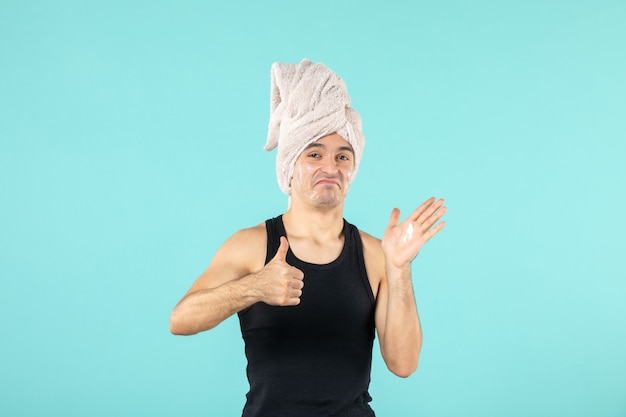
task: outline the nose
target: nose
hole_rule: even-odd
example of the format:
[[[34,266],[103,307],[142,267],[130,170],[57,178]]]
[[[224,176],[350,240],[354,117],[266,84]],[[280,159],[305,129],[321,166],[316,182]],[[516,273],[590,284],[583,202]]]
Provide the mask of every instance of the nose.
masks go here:
[[[325,158],[322,165],[322,171],[329,174],[336,174],[338,171],[338,165],[337,161],[333,158],[328,157],[330,158]]]

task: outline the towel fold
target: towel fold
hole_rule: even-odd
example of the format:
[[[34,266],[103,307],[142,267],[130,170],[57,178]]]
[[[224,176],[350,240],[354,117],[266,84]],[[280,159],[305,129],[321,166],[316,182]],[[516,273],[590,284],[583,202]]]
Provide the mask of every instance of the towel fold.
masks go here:
[[[325,65],[305,59],[298,64],[286,63],[274,63],[271,68],[270,122],[265,150],[270,151],[278,147],[276,162],[277,175],[279,186],[285,194],[290,195],[290,185],[296,159],[308,145],[329,134],[337,133],[350,143],[355,153],[355,168],[352,177],[353,180],[360,162],[365,141],[362,131],[361,119],[357,111],[350,107],[351,102],[344,81]]]

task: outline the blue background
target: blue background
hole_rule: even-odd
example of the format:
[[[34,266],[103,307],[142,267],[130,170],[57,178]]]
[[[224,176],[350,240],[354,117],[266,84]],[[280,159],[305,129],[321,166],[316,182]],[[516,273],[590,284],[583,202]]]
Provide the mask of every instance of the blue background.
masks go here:
[[[346,80],[355,107],[362,115],[367,142],[364,158],[346,206],[346,219],[380,237],[394,205],[406,214],[430,195],[447,198],[447,228],[427,245],[413,265],[415,289],[425,336],[419,371],[408,379],[397,378],[385,369],[376,346],[371,391],[378,416],[626,416],[626,265],[623,258],[626,202],[626,1],[318,1],[314,2],[20,1],[0,1],[0,416],[238,416],[246,393],[244,353],[236,319],[232,318],[210,332],[187,338],[169,335],[169,313],[228,235],[285,211],[288,202],[275,183],[274,153],[263,152],[269,113],[269,69],[273,61],[296,62],[305,57],[327,64]]]

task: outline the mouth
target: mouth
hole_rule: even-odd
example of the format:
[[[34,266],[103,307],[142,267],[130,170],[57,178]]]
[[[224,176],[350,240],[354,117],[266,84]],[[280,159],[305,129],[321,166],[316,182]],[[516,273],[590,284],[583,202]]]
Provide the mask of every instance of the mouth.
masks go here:
[[[321,179],[316,182],[315,185],[334,185],[338,187],[339,188],[341,188],[340,185],[339,181],[331,179],[329,179],[323,178],[325,179]]]

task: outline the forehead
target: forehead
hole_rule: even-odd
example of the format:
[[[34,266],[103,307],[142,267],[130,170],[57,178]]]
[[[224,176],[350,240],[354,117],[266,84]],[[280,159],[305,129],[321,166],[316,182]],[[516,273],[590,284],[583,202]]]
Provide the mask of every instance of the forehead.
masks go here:
[[[305,149],[316,148],[332,150],[337,151],[346,151],[350,152],[354,154],[354,151],[352,147],[349,142],[344,139],[339,135],[335,133],[336,134],[327,135],[308,145]]]

